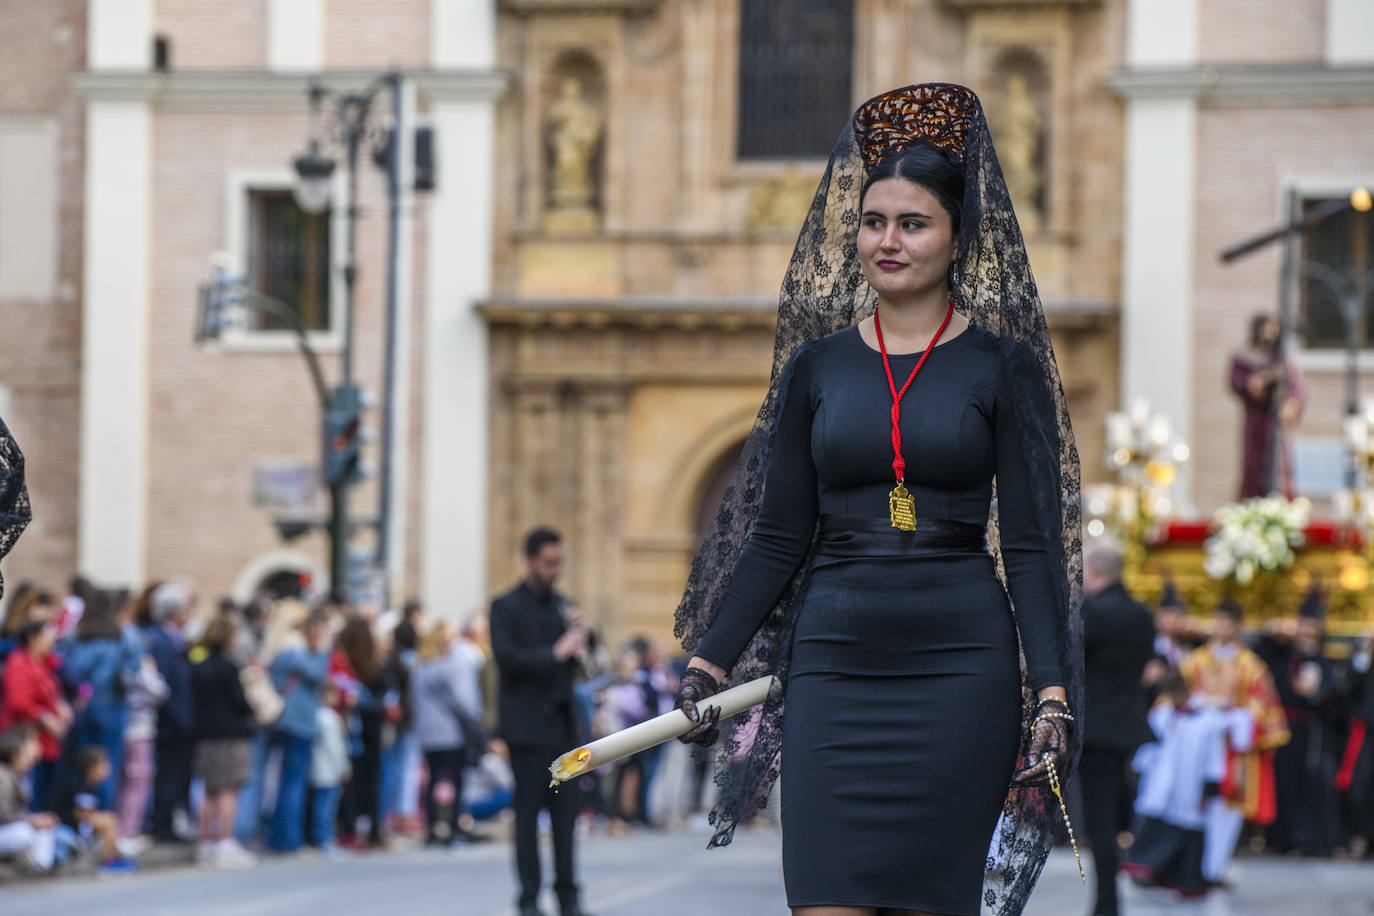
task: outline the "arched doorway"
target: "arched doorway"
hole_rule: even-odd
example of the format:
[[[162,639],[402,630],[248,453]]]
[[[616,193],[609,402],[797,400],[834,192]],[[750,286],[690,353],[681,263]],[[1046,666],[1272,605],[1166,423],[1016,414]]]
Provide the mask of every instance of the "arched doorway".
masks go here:
[[[702,475],[700,485],[694,524],[695,542],[694,550],[700,546],[714,520],[719,504],[741,455],[746,440],[741,439],[735,444],[722,451],[713,463]]]
[[[254,596],[274,600],[286,598],[300,599],[306,587],[302,577],[309,574],[294,570],[279,570],[263,578],[254,591]]]
[[[255,558],[244,566],[236,578],[231,590],[231,597],[241,605],[258,598],[273,600],[279,598],[299,598],[309,585],[328,586],[314,563],[305,556],[289,551],[271,551]]]

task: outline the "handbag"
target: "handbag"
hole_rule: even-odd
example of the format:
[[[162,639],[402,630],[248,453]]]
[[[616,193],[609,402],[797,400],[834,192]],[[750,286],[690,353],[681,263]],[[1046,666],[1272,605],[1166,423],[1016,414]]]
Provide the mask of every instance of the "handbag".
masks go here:
[[[259,726],[266,727],[275,723],[281,715],[285,705],[284,698],[278,693],[265,670],[260,665],[251,665],[241,668],[239,675],[245,698],[253,712],[254,719]]]

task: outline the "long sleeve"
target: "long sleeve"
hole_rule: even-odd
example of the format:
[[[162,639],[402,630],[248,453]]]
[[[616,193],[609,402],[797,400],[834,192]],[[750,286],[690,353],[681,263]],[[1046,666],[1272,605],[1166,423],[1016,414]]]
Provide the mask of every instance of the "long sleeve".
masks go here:
[[[1034,690],[1067,684],[1058,654],[1065,623],[1052,582],[1053,568],[1032,496],[1033,487],[1050,485],[1034,479],[1026,457],[1013,399],[1044,396],[1034,383],[1026,386],[1027,390],[1014,391],[1005,368],[997,384],[994,423],[995,466],[1001,551],[1016,622],[1026,660],[1029,686]],[[1056,443],[1047,443],[1057,459]]]
[[[6,718],[9,723],[31,723],[49,711],[40,691],[35,676],[25,676],[24,666],[25,659],[15,661],[17,654],[25,651],[22,647],[15,650],[5,670],[4,685],[4,704],[7,714]]]
[[[491,605],[490,634],[493,655],[501,669],[513,675],[552,678],[561,666],[565,664],[557,659],[553,651],[553,643],[530,644],[522,641],[516,632],[515,615],[520,611],[505,599],[499,599]]]
[[[784,401],[779,412],[759,514],[739,558],[715,619],[700,641],[694,654],[728,670],[733,666],[798,569],[813,538],[818,512],[817,472],[811,453],[812,379],[806,346],[797,351],[785,369],[780,391]]]

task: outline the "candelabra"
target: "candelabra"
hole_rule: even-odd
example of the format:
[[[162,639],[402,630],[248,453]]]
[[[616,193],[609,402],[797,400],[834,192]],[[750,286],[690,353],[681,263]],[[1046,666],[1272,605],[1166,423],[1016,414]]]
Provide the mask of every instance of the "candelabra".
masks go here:
[[[1111,536],[1121,544],[1126,564],[1130,571],[1139,570],[1144,561],[1148,543],[1157,535],[1160,524],[1171,514],[1173,507],[1168,491],[1177,476],[1179,465],[1189,460],[1189,446],[1174,438],[1168,417],[1152,411],[1147,399],[1134,398],[1126,411],[1108,413],[1106,417],[1106,463],[1116,476],[1116,482],[1088,487],[1084,506],[1088,519],[1085,530],[1090,537]]]
[[[1335,507],[1337,516],[1358,543],[1362,544],[1362,563],[1349,564],[1339,573],[1342,586],[1351,591],[1361,591],[1368,585],[1374,565],[1374,401],[1366,401],[1360,410],[1349,415],[1344,423],[1345,442],[1349,450],[1352,470],[1349,487],[1338,491],[1335,497]]]

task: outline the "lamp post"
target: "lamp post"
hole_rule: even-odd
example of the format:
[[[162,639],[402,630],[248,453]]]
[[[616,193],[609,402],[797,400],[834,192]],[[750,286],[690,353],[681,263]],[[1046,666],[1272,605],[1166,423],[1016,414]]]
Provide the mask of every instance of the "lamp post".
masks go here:
[[[375,566],[384,602],[390,599],[391,520],[394,498],[393,438],[395,425],[398,323],[400,319],[399,247],[403,166],[402,153],[408,146],[410,125],[406,123],[405,80],[399,71],[387,71],[359,92],[337,93],[315,84],[310,91],[312,115],[317,117],[326,101],[333,103],[329,115],[334,138],[344,146],[348,195],[346,261],[344,266],[345,314],[345,340],[342,361],[343,389],[353,381],[353,330],[355,313],[357,188],[359,152],[370,135],[379,140],[374,159],[387,170],[388,222],[388,249],[385,353],[383,371],[382,433]],[[297,203],[308,212],[321,212],[328,204],[334,163],[322,149],[318,137],[312,136],[308,150],[294,161],[299,180],[296,192]],[[346,542],[348,504],[346,488],[331,488],[333,549],[337,563]],[[375,130],[369,122],[378,94],[389,91],[394,125],[388,137]]]
[[[307,150],[292,161],[298,180],[292,192],[297,204],[305,213],[319,214],[330,208],[336,164],[325,148],[330,141],[343,145],[347,188],[345,257],[343,267],[343,343],[339,384],[329,390],[297,308],[254,292],[241,278],[230,277],[223,262],[216,258],[209,281],[202,285],[197,342],[218,339],[224,330],[235,325],[242,310],[262,311],[284,321],[295,334],[309,366],[321,407],[323,439],[320,479],[331,495],[328,521],[292,520],[277,527],[287,539],[317,527],[327,529],[330,539],[330,598],[337,602],[349,601],[350,536],[357,527],[375,527],[379,536],[375,562],[381,578],[384,600],[390,596],[386,580],[389,524],[392,501],[392,446],[397,328],[399,312],[398,249],[403,150],[409,150],[404,98],[405,80],[400,71],[388,71],[355,92],[338,92],[314,83],[309,91],[312,126]],[[366,436],[358,418],[362,409],[372,406],[366,393],[355,384],[354,353],[358,164],[364,142],[377,139],[377,162],[387,168],[389,208],[386,355],[383,373],[384,404],[379,516],[373,519],[350,522],[348,491],[367,472],[357,453]],[[374,104],[383,90],[390,93],[394,123],[390,135],[373,123]],[[427,175],[425,188],[433,187]]]

